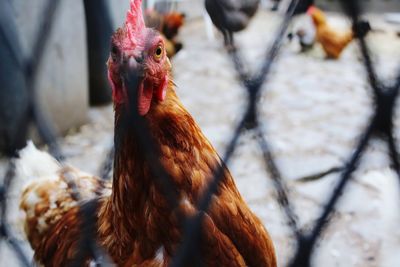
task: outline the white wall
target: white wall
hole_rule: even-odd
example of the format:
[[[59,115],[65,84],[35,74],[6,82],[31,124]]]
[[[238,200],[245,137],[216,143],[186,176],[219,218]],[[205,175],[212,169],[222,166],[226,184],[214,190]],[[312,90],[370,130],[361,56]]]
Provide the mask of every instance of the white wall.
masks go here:
[[[37,87],[41,106],[45,112],[55,124],[58,132],[64,132],[72,127],[80,125],[86,120],[88,107],[88,84],[86,42],[83,4],[81,0],[62,0],[54,21],[53,29],[46,47],[44,57],[40,67]],[[22,54],[30,54],[35,39],[45,4],[48,0],[36,0],[32,1],[20,0],[13,0],[12,3],[15,9],[15,15],[23,48]]]

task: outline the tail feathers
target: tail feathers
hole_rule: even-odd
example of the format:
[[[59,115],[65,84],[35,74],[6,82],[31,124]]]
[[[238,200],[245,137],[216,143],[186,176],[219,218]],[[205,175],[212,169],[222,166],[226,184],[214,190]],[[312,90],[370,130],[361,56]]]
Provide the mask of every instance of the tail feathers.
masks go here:
[[[32,141],[29,141],[26,147],[19,152],[20,159],[16,163],[17,175],[23,180],[27,181],[38,178],[43,177],[48,177],[56,174],[61,167],[60,163],[49,154],[46,152],[41,151],[36,148]]]
[[[16,176],[13,180],[12,185],[8,192],[8,201],[10,210],[15,211],[9,213],[8,218],[9,222],[13,225],[15,231],[22,236],[25,236],[24,226],[26,223],[26,213],[19,209],[23,193],[28,186],[35,182],[42,181],[45,179],[55,180],[57,178],[57,174],[61,167],[60,163],[47,153],[38,150],[30,140],[26,147],[19,151],[19,159],[15,160]]]

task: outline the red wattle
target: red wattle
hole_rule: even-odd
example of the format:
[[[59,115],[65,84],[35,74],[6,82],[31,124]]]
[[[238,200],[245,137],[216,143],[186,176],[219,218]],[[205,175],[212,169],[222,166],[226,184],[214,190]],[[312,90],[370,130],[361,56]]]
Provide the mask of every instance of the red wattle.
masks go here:
[[[138,91],[138,111],[139,115],[143,116],[147,114],[150,108],[153,94],[153,89],[151,86],[144,88],[144,84],[142,83],[139,88]]]
[[[169,78],[165,77],[162,82],[160,86],[156,89],[155,96],[156,94],[156,99],[160,101],[164,101],[166,97],[166,93],[168,84],[168,79]]]

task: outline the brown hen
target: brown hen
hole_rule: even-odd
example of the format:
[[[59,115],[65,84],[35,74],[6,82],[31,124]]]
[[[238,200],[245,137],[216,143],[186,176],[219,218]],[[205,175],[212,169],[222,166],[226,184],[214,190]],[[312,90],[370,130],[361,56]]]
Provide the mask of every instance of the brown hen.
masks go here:
[[[342,52],[353,39],[353,31],[351,30],[344,32],[340,32],[332,28],[327,22],[325,14],[319,9],[313,6],[309,8],[307,13],[310,15],[316,28],[316,40],[320,43],[328,58],[337,59],[339,58]]]
[[[93,256],[88,248],[98,248],[105,251],[118,266],[168,266],[182,241],[182,216],[189,218],[199,213],[196,205],[208,186],[215,168],[223,167],[223,177],[202,222],[200,243],[198,252],[206,266],[276,266],[275,252],[272,241],[260,220],[251,212],[238,191],[231,175],[212,146],[177,97],[171,75],[171,67],[165,51],[165,44],[161,36],[154,30],[145,27],[141,11],[141,0],[132,0],[125,25],[114,34],[112,41],[112,51],[108,64],[110,81],[112,86],[115,111],[115,143],[116,149],[112,187],[107,183],[72,168],[62,168],[46,154],[31,147],[21,152],[20,168],[25,176],[37,177],[35,181],[27,186],[21,198],[21,208],[26,214],[25,229],[37,261],[44,266],[63,266],[76,264],[77,259],[83,259],[86,265],[93,265]],[[178,201],[178,206],[171,206],[153,170],[155,162],[150,161],[141,141],[136,123],[131,119],[132,111],[145,121],[151,137],[159,154],[159,161],[171,178]],[[126,69],[131,73],[136,73],[139,80],[135,89],[128,86],[123,74]],[[75,181],[77,187],[82,193],[80,202],[71,198],[68,183]],[[47,164],[54,171],[43,178],[35,167]],[[97,224],[91,228],[85,223],[84,213],[97,219]],[[85,238],[90,233],[96,240],[92,245],[85,243]]]

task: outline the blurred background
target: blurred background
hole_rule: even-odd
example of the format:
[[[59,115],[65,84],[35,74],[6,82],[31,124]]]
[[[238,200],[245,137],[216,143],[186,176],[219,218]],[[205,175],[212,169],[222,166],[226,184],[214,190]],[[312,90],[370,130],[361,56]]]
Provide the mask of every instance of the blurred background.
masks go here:
[[[0,9],[2,32],[0,40],[0,175],[4,176],[8,159],[31,138],[40,146],[44,142],[34,123],[28,123],[25,114],[30,108],[29,99],[34,99],[46,120],[50,123],[68,163],[90,173],[98,174],[113,141],[113,111],[106,73],[106,63],[109,52],[109,38],[116,28],[122,26],[129,4],[128,0],[60,1],[49,30],[49,35],[33,78],[24,78],[18,57],[25,59],[35,55],[36,40],[42,28],[47,1],[3,0]],[[367,79],[357,41],[351,41],[337,58],[328,60],[323,44],[317,41],[317,30],[310,17],[303,11],[296,15],[284,39],[284,43],[261,97],[259,112],[279,168],[288,186],[291,198],[301,226],[306,228],[315,221],[353,150],[357,139],[374,111],[372,92]],[[178,95],[216,149],[222,155],[245,106],[247,94],[236,77],[234,68],[224,48],[224,38],[213,24],[201,0],[187,0],[165,1],[144,1],[148,22],[158,27],[163,20],[168,21],[167,14],[174,13],[184,14],[181,25],[171,33],[171,29],[159,28],[171,43],[171,60]],[[322,236],[313,259],[315,266],[400,266],[400,235],[399,182],[390,166],[386,144],[380,138],[371,142],[353,179],[344,194],[335,212],[333,220]],[[261,152],[250,130],[243,135],[229,167],[243,196],[251,208],[263,221],[275,242],[280,266],[286,266],[294,252],[293,239],[277,200],[276,192],[262,162]],[[400,0],[364,0],[363,6],[370,29],[366,37],[379,78],[390,84],[398,77],[400,62]],[[289,2],[263,0],[245,29],[235,34],[235,41],[250,71],[259,69]],[[339,32],[348,31],[352,26],[343,14],[337,1],[317,0],[314,4],[324,11],[332,28]],[[16,256],[5,242],[0,242],[0,266],[18,266]],[[8,220],[16,229],[17,208],[11,192],[8,196]],[[399,137],[400,121],[396,107],[395,134]],[[25,253],[31,255],[30,246],[22,241]],[[28,91],[32,86],[35,90],[33,95]],[[15,180],[14,187],[21,186]]]

